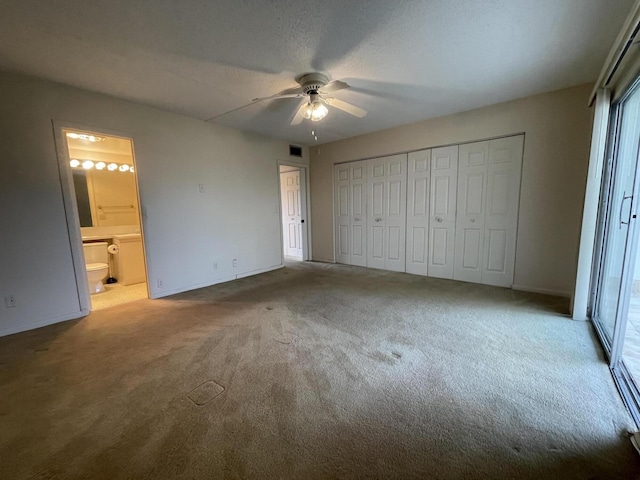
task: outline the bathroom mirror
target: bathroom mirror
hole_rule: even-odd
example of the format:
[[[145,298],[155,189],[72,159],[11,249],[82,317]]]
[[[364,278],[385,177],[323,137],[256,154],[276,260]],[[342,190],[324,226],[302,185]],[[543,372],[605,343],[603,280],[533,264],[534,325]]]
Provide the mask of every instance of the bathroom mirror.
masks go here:
[[[94,226],[93,223],[91,208],[89,194],[87,183],[86,172],[85,170],[73,170],[73,179],[76,197],[76,201],[77,205],[80,223],[80,227],[90,227]]]

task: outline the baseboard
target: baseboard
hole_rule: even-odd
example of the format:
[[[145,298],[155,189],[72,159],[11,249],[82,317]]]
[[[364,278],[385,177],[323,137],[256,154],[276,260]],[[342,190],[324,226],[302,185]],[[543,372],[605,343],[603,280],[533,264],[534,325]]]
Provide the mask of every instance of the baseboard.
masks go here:
[[[150,292],[150,299],[157,299],[193,290],[207,287],[227,282],[246,277],[263,273],[285,267],[282,263],[277,265],[272,266],[235,275],[215,280],[211,282],[205,282],[175,289],[169,290],[164,290],[160,292]]]
[[[329,259],[323,258],[315,257],[310,260],[312,261],[327,263],[331,263],[334,264],[336,263],[335,259]]]
[[[512,289],[515,290],[542,294],[562,297],[571,298],[571,292],[558,290],[548,289],[518,285],[512,285]]]
[[[284,268],[284,264],[281,264],[277,265],[252,271],[237,275],[236,278],[238,279],[263,273],[279,269]]]
[[[14,334],[39,328],[62,322],[81,318],[87,316],[90,312],[78,311],[72,313],[50,318],[44,319],[27,324],[23,324],[7,327],[9,328],[0,329],[0,337]]]

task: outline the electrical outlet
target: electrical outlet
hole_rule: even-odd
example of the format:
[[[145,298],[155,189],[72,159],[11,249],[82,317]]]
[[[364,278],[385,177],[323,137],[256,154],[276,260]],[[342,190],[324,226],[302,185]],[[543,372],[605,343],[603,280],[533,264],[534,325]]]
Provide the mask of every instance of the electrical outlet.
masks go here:
[[[218,269],[218,262],[214,262],[213,265],[213,269],[216,270]]]
[[[238,266],[238,262],[237,259],[233,259],[232,262],[232,267],[235,268]]]
[[[17,301],[15,295],[11,294],[6,296],[5,297],[5,302],[6,308],[15,308],[17,305]]]
[[[159,288],[163,288],[163,280],[161,279],[157,279],[157,287]]]

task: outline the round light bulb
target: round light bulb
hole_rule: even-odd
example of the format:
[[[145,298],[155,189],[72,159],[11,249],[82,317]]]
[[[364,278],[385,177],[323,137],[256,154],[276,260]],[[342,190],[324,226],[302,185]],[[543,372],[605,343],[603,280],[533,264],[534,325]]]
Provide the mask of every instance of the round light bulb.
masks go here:
[[[129,170],[132,174],[134,172],[134,168],[132,165]]]
[[[129,166],[125,164],[121,165],[120,164],[119,171],[124,172],[128,171],[129,170]]]
[[[68,134],[67,132],[67,137],[74,139],[80,138],[78,134],[73,132],[69,132]]]
[[[311,104],[307,104],[306,108],[303,110],[302,114],[305,119],[310,119],[313,111],[313,107]]]
[[[71,159],[70,162],[70,166],[74,168],[76,168],[80,166],[80,161],[76,159]]]
[[[97,164],[96,162],[95,168],[98,170],[102,170],[106,167],[106,163],[104,162],[98,162]]]
[[[314,103],[310,119],[313,121],[318,121],[324,118],[328,114],[328,110],[325,105],[320,102],[316,102],[318,103]]]
[[[94,164],[94,162],[90,160],[86,160],[82,163],[82,167],[87,170],[93,168]]]
[[[110,163],[107,168],[109,171],[113,171],[117,169],[118,167],[119,166],[115,163]]]

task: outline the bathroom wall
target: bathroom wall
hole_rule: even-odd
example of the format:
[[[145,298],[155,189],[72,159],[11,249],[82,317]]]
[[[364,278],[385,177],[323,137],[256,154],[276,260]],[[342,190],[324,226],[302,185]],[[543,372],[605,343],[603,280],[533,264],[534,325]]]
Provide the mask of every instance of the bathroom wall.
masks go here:
[[[275,268],[281,265],[279,202],[277,161],[289,159],[287,143],[162,111],[123,100],[25,76],[0,72],[0,160],[3,172],[0,176],[0,204],[4,207],[0,223],[0,335],[7,334],[81,316],[71,256],[52,121],[91,128],[98,132],[104,129],[133,138],[136,161],[151,295],[155,298]],[[14,294],[18,306],[7,309],[3,297]],[[304,160],[308,159],[308,150],[304,149]],[[231,267],[235,257],[238,267]]]

